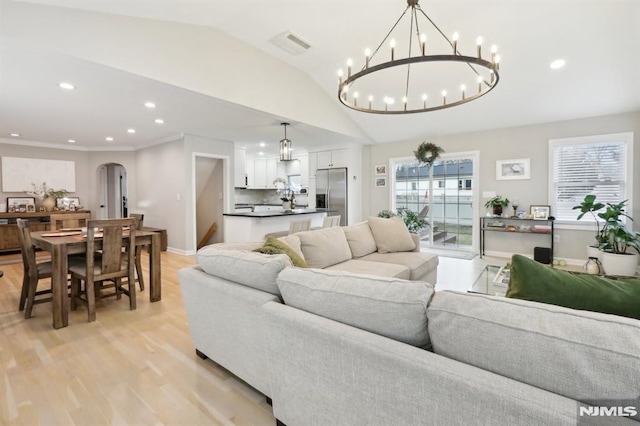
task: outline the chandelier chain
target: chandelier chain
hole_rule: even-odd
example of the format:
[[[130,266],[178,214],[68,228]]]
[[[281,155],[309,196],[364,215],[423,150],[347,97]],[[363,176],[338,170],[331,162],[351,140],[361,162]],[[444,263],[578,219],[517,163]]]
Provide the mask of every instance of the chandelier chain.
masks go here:
[[[407,6],[407,7],[399,18],[380,43],[371,55],[371,59],[377,54],[379,50],[384,44],[393,31],[397,26],[405,15],[407,11],[412,6]],[[363,71],[366,67],[367,66],[363,66]]]

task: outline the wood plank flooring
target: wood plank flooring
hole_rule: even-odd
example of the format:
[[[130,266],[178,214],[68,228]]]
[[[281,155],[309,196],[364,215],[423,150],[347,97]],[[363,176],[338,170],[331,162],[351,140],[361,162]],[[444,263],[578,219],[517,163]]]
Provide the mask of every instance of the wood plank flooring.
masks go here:
[[[13,425],[276,425],[271,409],[262,395],[209,360],[202,360],[196,356],[189,331],[176,271],[195,262],[192,258],[162,252],[162,301],[150,304],[148,290],[138,292],[138,309],[130,312],[126,295],[119,301],[111,298],[98,302],[97,321],[88,324],[86,308],[80,307],[69,315],[69,327],[57,330],[52,329],[51,304],[35,305],[32,319],[26,320],[18,308],[22,274],[22,264],[3,265],[4,277],[0,278],[0,425]],[[144,255],[143,267],[148,278],[148,258]],[[44,279],[40,285],[45,289],[47,284]]]

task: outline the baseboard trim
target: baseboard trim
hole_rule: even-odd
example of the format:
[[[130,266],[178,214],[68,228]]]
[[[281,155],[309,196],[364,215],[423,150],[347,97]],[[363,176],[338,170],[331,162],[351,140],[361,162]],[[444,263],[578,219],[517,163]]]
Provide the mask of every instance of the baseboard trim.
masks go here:
[[[196,254],[196,251],[194,250],[184,250],[171,247],[168,247],[166,251],[175,254],[177,254],[185,256],[191,256]]]

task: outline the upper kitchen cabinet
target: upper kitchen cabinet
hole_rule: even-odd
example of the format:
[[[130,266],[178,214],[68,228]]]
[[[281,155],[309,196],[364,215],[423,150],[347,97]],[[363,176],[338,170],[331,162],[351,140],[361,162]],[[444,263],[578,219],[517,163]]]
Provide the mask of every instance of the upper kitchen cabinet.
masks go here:
[[[246,151],[243,149],[236,148],[234,155],[234,186],[237,188],[246,188],[248,183],[247,181],[246,168]]]
[[[336,168],[343,167],[347,167],[348,163],[348,149],[339,149],[337,150],[325,151],[321,151],[317,152],[317,164],[316,169]]]
[[[257,158],[246,160],[246,170],[248,183],[247,187],[256,189],[267,188],[275,188],[273,181],[279,176],[284,178],[284,165],[279,165],[277,158]]]

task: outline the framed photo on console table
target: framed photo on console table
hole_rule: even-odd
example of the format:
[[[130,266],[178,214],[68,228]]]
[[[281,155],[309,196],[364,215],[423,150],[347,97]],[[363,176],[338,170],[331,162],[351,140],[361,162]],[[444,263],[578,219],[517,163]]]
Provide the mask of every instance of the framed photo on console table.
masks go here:
[[[530,208],[530,213],[532,216],[534,220],[548,220],[548,219],[550,215],[550,206],[548,205],[531,205]]]
[[[7,197],[7,212],[12,213],[16,213],[35,212],[35,197]]]
[[[57,207],[61,210],[66,210],[73,211],[77,210],[77,209],[80,204],[79,197],[62,197],[56,199],[56,207]]]

